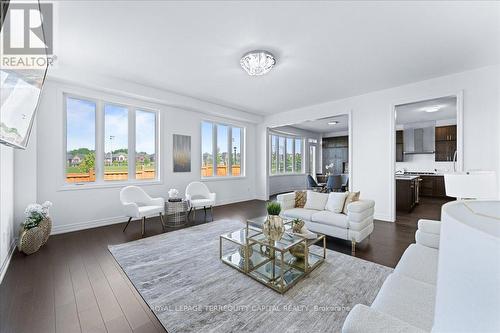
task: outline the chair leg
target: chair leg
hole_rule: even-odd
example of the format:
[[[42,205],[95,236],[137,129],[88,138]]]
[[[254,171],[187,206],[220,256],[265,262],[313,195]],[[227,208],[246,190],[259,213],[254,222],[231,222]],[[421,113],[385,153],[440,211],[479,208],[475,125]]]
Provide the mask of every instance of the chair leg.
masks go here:
[[[161,213],[159,213],[161,225],[162,226],[162,230],[165,231],[165,225],[163,217],[163,214]]]
[[[206,206],[203,207],[204,211],[204,220],[206,223]]]
[[[123,230],[124,233],[125,231],[132,219],[132,217],[130,217],[126,225]]]
[[[354,257],[355,253],[356,245],[356,242],[353,238],[351,241],[351,253]]]
[[[144,217],[142,218],[142,222],[141,233],[142,237],[144,237],[145,231],[145,227],[146,217]]]

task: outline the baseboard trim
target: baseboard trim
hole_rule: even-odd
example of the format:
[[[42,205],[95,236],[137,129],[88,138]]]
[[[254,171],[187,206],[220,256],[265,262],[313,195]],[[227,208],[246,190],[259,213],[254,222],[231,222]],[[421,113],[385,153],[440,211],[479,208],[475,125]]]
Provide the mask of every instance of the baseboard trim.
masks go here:
[[[374,214],[374,218],[375,220],[379,220],[387,222],[395,222],[392,218],[391,216],[383,214]]]
[[[10,247],[8,254],[2,265],[0,269],[0,285],[6,273],[13,255],[15,248],[16,250],[16,245],[17,241],[18,240],[14,239],[11,244]]]
[[[51,234],[52,235],[60,234],[88,229],[126,222],[129,219],[125,216],[116,216],[107,218],[93,220],[80,222],[64,225],[57,225],[53,226]],[[239,199],[234,199],[224,200],[217,202],[215,206],[219,206],[246,201],[254,199],[249,198],[241,198]]]
[[[53,226],[52,230],[51,235],[53,235],[71,232],[94,228],[104,226],[115,224],[127,221],[127,217],[123,216],[118,216],[114,217],[81,222],[64,225],[59,225]]]

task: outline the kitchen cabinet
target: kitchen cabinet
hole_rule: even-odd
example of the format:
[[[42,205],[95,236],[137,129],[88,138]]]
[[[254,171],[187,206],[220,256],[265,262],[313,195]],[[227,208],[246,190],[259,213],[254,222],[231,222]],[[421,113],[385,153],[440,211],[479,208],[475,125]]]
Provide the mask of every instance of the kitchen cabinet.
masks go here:
[[[417,189],[419,185],[419,177],[414,177],[412,180],[411,178],[405,179],[396,179],[396,210],[401,211],[411,212],[418,202],[418,193]]]
[[[445,185],[444,180],[444,176],[438,175],[421,175],[420,177],[422,180],[420,184],[419,192],[420,196],[429,197],[442,198],[446,198]]]
[[[348,136],[338,136],[340,137],[323,138],[322,143],[322,153],[323,165],[326,166],[333,163],[333,170],[329,171],[336,174],[346,173],[346,166],[348,162],[348,155],[349,151],[348,146]]]
[[[435,161],[453,161],[454,155],[456,151],[457,147],[457,129],[456,125],[452,125],[448,126],[435,127]]]
[[[403,162],[404,160],[404,139],[403,130],[399,130],[397,131],[396,132],[396,162]]]

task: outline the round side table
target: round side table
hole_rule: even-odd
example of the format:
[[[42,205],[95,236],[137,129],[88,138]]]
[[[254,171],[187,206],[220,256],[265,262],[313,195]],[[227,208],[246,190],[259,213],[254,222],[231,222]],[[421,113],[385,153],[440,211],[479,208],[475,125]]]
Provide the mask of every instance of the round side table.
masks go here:
[[[174,202],[166,201],[165,205],[166,205],[165,211],[166,219],[166,227],[178,227],[183,226],[186,222],[187,218],[188,206],[188,201],[182,200],[183,201]]]

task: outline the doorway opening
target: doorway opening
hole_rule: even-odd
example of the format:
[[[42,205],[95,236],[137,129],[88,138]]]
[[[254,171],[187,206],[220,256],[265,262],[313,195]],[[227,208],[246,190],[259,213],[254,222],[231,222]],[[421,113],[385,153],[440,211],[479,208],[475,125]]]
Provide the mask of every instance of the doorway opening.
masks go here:
[[[268,196],[299,190],[311,189],[324,192],[333,191],[347,191],[352,183],[350,168],[352,164],[350,114],[342,114],[323,118],[305,121],[288,125],[268,128],[268,192]]]
[[[446,196],[444,180],[444,174],[462,170],[462,105],[461,94],[458,94],[396,105],[394,109],[394,178],[394,188],[393,203],[394,219],[397,223],[415,226],[419,219],[425,219],[440,220],[441,206],[445,203],[455,199]]]

